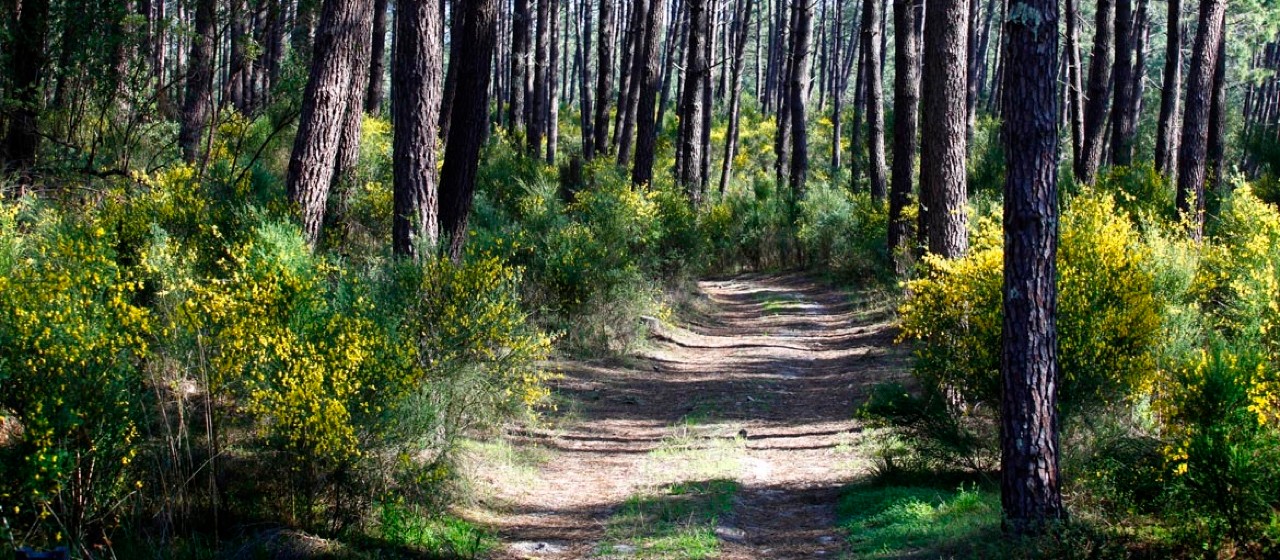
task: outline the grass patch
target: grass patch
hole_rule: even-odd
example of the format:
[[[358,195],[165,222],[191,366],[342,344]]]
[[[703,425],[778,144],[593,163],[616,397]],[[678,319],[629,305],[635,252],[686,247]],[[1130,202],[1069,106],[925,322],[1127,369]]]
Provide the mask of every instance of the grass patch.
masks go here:
[[[847,529],[852,552],[856,558],[898,558],[906,556],[934,556],[945,552],[972,548],[967,545],[999,532],[1001,519],[999,494],[975,487],[962,487],[950,491],[924,486],[890,486],[858,485],[847,488],[842,496],[838,508],[841,524]]]
[[[379,508],[377,537],[388,545],[414,550],[439,558],[474,558],[493,550],[498,542],[495,536],[483,529],[463,519],[446,515],[429,515],[412,508],[397,504],[384,504]]]
[[[711,558],[719,555],[719,540],[714,532],[719,518],[731,512],[734,498],[740,488],[739,482],[727,479],[713,479],[701,481],[676,483],[666,486],[656,495],[630,497],[609,521],[605,541],[600,550],[601,554],[624,553],[640,558],[669,558],[698,559]]]

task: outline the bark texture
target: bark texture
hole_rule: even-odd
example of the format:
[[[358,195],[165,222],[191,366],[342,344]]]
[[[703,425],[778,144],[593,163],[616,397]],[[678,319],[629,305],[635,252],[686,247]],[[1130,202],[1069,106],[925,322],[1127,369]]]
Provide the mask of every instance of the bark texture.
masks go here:
[[[966,121],[967,75],[966,69],[968,0],[939,0],[928,5],[924,32],[923,83],[928,85],[922,94],[921,189],[928,191],[928,251],[946,258],[959,258],[967,249]]]
[[[214,71],[213,62],[216,39],[215,16],[216,0],[196,0],[195,5],[195,21],[194,34],[191,38],[190,54],[188,60],[186,93],[179,133],[179,144],[185,160],[189,163],[195,162],[198,157],[200,144],[207,128],[213,111],[213,83]]]
[[[1021,0],[1025,17],[1011,18],[1005,23],[1005,62],[1003,95],[1004,135],[1009,162],[1005,181],[1004,232],[1005,241],[1001,373],[1003,388],[1001,414],[1001,492],[1006,531],[1016,534],[1037,533],[1049,522],[1063,517],[1058,460],[1059,449],[1057,399],[1059,383],[1056,331],[1056,261],[1058,230],[1057,200],[1058,100],[1055,76],[1059,61],[1056,30],[1059,18],[1057,0]]]
[[[885,136],[884,123],[881,38],[881,18],[883,17],[880,0],[867,0],[868,25],[871,35],[868,42],[867,59],[867,115],[869,127],[868,145],[870,190],[873,200],[883,201],[887,193],[887,164],[885,156]],[[968,96],[970,102],[976,100],[975,80],[970,80]],[[970,71],[969,78],[975,78],[976,71]],[[976,5],[977,0],[969,0]],[[970,119],[966,117],[967,124]]]
[[[438,195],[436,176],[438,129],[437,115],[440,108],[443,83],[443,47],[441,39],[443,20],[437,0],[398,0],[397,7],[392,76],[393,154],[393,249],[397,255],[417,258],[419,247],[432,252],[438,245],[437,201]]]
[[[919,2],[915,0],[894,0],[895,62],[894,106],[895,110],[893,137],[893,160],[889,214],[888,248],[895,261],[895,271],[899,274],[907,273],[907,260],[904,253],[910,240],[911,221],[903,215],[910,204],[914,180],[919,116],[920,66],[918,38],[915,31],[917,13]]]
[[[1098,0],[1096,16],[1096,31],[1091,60],[1084,118],[1084,139],[1082,143],[1082,157],[1077,162],[1075,173],[1077,181],[1091,184],[1101,163],[1103,154],[1107,109],[1111,94],[1113,37],[1115,13],[1115,6],[1112,0]]]
[[[1225,0],[1200,0],[1200,23],[1197,30],[1187,85],[1187,94],[1180,141],[1178,183],[1176,202],[1178,210],[1190,224],[1189,236],[1198,241],[1203,235],[1205,200],[1206,165],[1213,76],[1218,57],[1219,43],[1222,39],[1225,16]]]
[[[639,72],[639,81],[632,86],[637,92],[635,158],[632,174],[632,183],[637,186],[652,183],[657,136],[656,107],[661,81],[659,64],[660,48],[658,29],[665,0],[653,0],[648,7],[648,13],[644,19],[643,34],[640,44],[643,48],[636,53]]]

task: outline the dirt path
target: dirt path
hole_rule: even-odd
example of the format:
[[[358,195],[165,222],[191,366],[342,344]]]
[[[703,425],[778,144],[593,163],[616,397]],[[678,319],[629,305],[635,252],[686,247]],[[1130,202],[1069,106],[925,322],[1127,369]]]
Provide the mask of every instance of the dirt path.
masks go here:
[[[739,484],[730,512],[717,520],[720,559],[839,557],[845,540],[835,527],[835,505],[840,487],[866,471],[868,461],[853,410],[875,383],[901,375],[905,368],[903,353],[892,348],[893,331],[887,320],[884,305],[855,301],[806,277],[793,275],[754,275],[700,282],[701,312],[680,327],[663,326],[647,349],[618,363],[565,363],[556,390],[575,405],[564,408],[559,428],[509,434],[513,452],[534,452],[541,459],[521,477],[494,475],[489,522],[504,540],[495,558],[574,558],[646,556],[643,543],[619,543],[608,527],[622,503],[678,482],[731,479]]]

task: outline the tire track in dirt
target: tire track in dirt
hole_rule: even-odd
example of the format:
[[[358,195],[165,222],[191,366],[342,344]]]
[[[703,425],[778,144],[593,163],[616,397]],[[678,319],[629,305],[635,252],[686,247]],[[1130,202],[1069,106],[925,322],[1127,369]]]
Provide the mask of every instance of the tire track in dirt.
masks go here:
[[[719,520],[720,559],[839,557],[844,550],[844,537],[835,527],[835,506],[840,488],[865,472],[869,459],[858,444],[862,434],[853,409],[877,382],[902,378],[907,368],[905,353],[893,347],[895,333],[885,304],[855,300],[804,275],[744,275],[699,282],[701,313],[678,327],[658,327],[654,342],[636,355],[607,363],[567,362],[556,365],[564,374],[554,388],[575,406],[563,411],[558,429],[513,430],[506,438],[517,449],[534,449],[544,457],[533,476],[514,482],[498,474],[491,479],[492,501],[473,515],[496,529],[503,540],[494,558],[598,558],[610,518],[629,497],[672,482],[698,479],[702,466],[724,464],[741,486],[730,514]],[[676,440],[704,449],[698,462],[664,466],[661,452]]]

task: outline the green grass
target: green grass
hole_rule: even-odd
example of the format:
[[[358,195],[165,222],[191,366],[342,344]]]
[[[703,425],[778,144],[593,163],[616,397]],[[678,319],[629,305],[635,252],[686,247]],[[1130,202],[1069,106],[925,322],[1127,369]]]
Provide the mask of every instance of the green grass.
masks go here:
[[[383,504],[379,510],[378,537],[387,544],[416,550],[436,557],[451,558],[474,558],[495,548],[497,541],[495,537],[485,530],[465,520],[453,516],[425,514],[415,509],[396,504]]]
[[[605,541],[599,549],[602,554],[618,553],[620,547],[634,547],[633,556],[640,558],[661,558],[702,559],[716,557],[719,552],[719,540],[714,533],[718,520],[732,510],[733,500],[740,488],[739,482],[727,479],[712,479],[698,482],[684,482],[668,485],[655,495],[643,495],[630,497],[608,522]]]
[[[953,490],[916,486],[855,485],[847,488],[841,498],[838,508],[841,523],[847,531],[853,558],[900,558],[906,556],[935,556],[959,549],[965,549],[1000,530],[1001,515],[998,494],[974,487]]]

